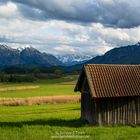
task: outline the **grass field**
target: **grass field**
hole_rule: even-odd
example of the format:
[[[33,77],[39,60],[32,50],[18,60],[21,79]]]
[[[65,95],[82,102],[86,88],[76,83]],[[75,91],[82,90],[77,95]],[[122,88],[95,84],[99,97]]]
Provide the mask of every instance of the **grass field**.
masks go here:
[[[101,140],[140,140],[140,129],[137,125],[137,127],[126,126],[114,127],[107,127],[89,126],[80,120],[80,103],[76,103],[72,104],[58,104],[56,105],[52,104],[36,106],[29,106],[7,107],[0,107],[0,140],[46,140],[54,138],[56,139],[60,138],[61,139],[80,139]]]
[[[26,105],[22,106],[0,106],[0,140],[39,140],[60,139],[74,139],[105,140],[140,140],[140,126],[117,126],[112,127],[110,126],[106,127],[90,126],[86,123],[80,120],[80,102],[76,103],[71,103],[61,104],[63,103],[55,104],[31,105],[30,106]],[[68,76],[59,79],[47,80],[41,80],[34,83],[9,84],[0,84],[0,88],[12,87],[27,86],[39,86],[39,88],[26,90],[2,91],[0,92],[1,100],[9,98],[15,100],[15,98],[25,100],[29,98],[33,99],[39,96],[44,99],[48,96],[67,95],[74,95],[74,94],[78,95],[78,93],[73,93],[73,89],[75,85],[73,84],[76,80],[78,76]]]
[[[75,81],[77,80],[77,76],[75,75],[73,76],[68,76],[57,79],[51,79],[53,80],[48,79],[46,80],[42,80],[32,83],[17,83],[8,83],[0,84],[0,88],[12,87],[25,86],[39,86],[39,88],[28,90],[23,90],[5,91],[0,91],[0,97],[15,97],[24,98],[29,97],[42,96],[46,96],[66,95],[77,94],[73,92],[75,84],[66,84],[66,83],[71,81]]]

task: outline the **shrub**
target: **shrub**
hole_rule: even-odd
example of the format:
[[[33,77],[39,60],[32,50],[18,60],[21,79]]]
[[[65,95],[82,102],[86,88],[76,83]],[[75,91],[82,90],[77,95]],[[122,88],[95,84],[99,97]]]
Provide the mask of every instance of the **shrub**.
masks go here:
[[[0,82],[8,82],[9,78],[8,75],[6,75],[2,73],[1,75],[0,73]]]
[[[31,82],[36,81],[36,79],[34,75],[10,75],[8,82]]]

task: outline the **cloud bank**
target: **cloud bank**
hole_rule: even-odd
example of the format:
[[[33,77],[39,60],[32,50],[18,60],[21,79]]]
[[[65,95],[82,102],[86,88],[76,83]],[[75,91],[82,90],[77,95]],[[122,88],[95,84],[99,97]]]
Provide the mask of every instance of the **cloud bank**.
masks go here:
[[[11,1],[16,2],[19,9],[22,14],[26,17],[30,19],[39,20],[47,20],[51,19],[62,20],[72,22],[77,22],[85,24],[92,23],[101,23],[106,26],[118,27],[123,28],[128,28],[138,26],[140,23],[140,17],[139,19],[140,13],[140,2],[137,0],[130,0],[132,1],[124,0],[96,0],[98,1],[92,0],[71,0],[67,1],[63,0],[22,0],[24,1],[18,0],[13,0]]]
[[[1,0],[0,5],[0,42],[8,44],[16,47],[28,44],[33,46],[43,51],[56,54],[71,53],[79,53],[79,52],[93,55],[102,54],[112,48],[124,45],[136,43],[140,40],[140,2],[137,0],[96,0],[71,0],[67,1],[63,0],[23,0],[25,1],[17,0]]]

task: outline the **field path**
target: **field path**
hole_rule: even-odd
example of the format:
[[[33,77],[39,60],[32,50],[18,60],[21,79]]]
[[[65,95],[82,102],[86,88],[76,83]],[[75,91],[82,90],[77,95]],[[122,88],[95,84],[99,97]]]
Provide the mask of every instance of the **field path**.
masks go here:
[[[20,86],[12,87],[8,87],[0,88],[0,91],[11,91],[22,90],[26,90],[39,88],[39,86],[37,85],[35,86]]]

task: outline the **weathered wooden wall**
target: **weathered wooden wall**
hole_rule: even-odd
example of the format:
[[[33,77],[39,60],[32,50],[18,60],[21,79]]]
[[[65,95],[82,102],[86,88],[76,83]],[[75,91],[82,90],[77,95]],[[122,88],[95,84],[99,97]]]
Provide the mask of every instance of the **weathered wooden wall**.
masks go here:
[[[92,101],[92,97],[91,99],[90,94],[84,93],[82,94],[81,103],[81,118],[85,120],[88,120],[89,123],[93,123],[92,122],[94,118],[93,119],[91,114],[92,112],[91,113],[92,107],[91,105]]]
[[[104,98],[96,99],[96,102],[93,98],[92,103],[93,101],[96,105],[96,110],[95,114],[92,114],[92,117],[95,117],[96,115],[96,123],[100,125],[105,124],[140,124],[140,97],[136,96],[138,97],[120,97],[108,98]]]
[[[122,97],[106,98],[102,98],[96,99],[98,98],[92,98],[90,94],[88,93],[82,93],[81,106],[81,118],[86,120],[90,123],[102,125],[117,124],[140,124],[140,97]]]
[[[91,106],[92,102],[93,104],[91,94],[89,94],[90,91],[88,83],[86,77],[84,77],[81,89],[81,118],[84,120],[88,120],[91,124],[93,120],[93,119],[91,115],[92,105]]]

